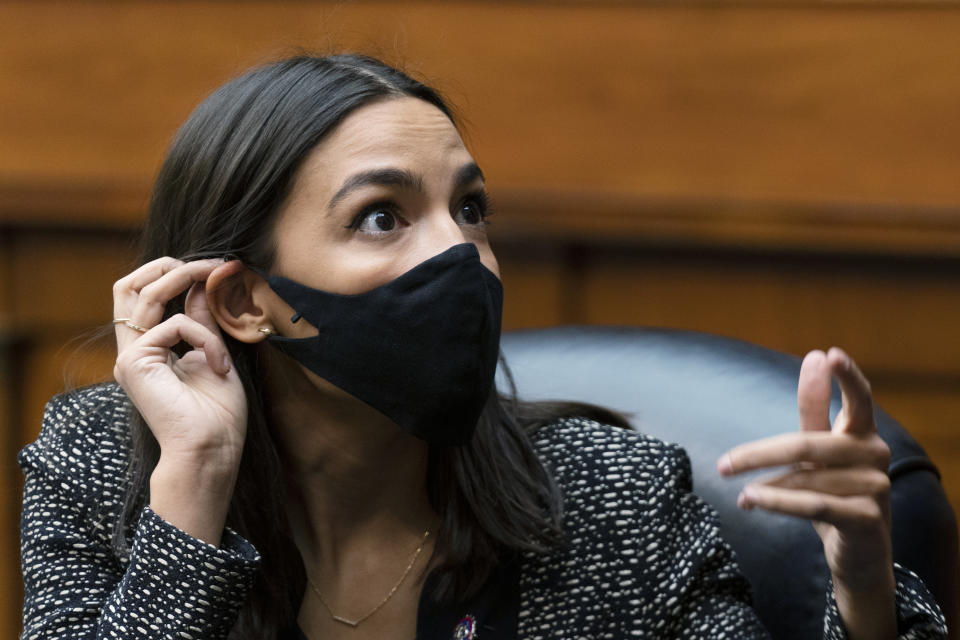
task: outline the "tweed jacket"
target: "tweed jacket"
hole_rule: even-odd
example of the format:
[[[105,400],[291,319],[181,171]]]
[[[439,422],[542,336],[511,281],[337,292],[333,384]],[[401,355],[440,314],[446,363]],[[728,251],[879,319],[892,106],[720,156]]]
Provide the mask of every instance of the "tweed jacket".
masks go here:
[[[519,638],[525,640],[659,638],[767,638],[750,605],[749,586],[737,568],[733,552],[720,537],[716,513],[691,492],[691,470],[681,448],[638,433],[571,417],[541,429],[534,436],[535,449],[556,480],[564,499],[564,527],[570,543],[551,553],[520,555],[514,571],[505,572],[506,588],[494,590],[508,600],[498,605],[468,603],[446,616],[433,612],[421,601],[418,629],[420,640],[475,637],[484,640]],[[23,639],[163,638],[216,640],[228,637],[258,571],[260,556],[251,544],[228,528],[218,548],[188,536],[145,507],[131,538],[129,553],[116,553],[110,541],[122,505],[129,452],[129,402],[119,386],[107,383],[56,397],[48,404],[39,438],[20,452],[19,461],[25,475],[21,532],[25,590]],[[896,566],[898,611],[902,639],[946,638],[944,618],[918,576]],[[827,588],[823,636],[834,640],[846,637],[842,622]]]

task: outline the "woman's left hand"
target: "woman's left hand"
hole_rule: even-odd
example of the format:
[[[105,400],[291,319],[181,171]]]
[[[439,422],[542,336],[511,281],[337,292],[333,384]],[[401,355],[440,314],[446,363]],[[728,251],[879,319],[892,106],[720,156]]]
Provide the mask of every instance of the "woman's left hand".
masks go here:
[[[851,358],[835,346],[827,353],[812,351],[803,359],[798,388],[800,431],[748,443],[731,449],[718,461],[718,471],[727,476],[763,468],[787,466],[791,469],[779,475],[747,484],[738,498],[738,506],[744,509],[760,508],[811,520],[823,543],[827,562],[832,574],[836,599],[850,639],[897,637],[890,517],[889,449],[876,431],[870,385]],[[838,378],[842,392],[842,407],[831,428],[829,416],[832,377]]]

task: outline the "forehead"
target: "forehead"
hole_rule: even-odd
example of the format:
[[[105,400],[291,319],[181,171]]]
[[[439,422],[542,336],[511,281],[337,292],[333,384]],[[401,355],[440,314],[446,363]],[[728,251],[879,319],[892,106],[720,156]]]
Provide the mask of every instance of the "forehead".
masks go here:
[[[316,187],[335,188],[352,173],[373,168],[393,167],[431,174],[438,164],[469,161],[470,157],[456,128],[447,116],[436,107],[418,98],[402,97],[382,100],[362,107],[352,113],[312,150],[303,165],[301,176],[315,182]]]

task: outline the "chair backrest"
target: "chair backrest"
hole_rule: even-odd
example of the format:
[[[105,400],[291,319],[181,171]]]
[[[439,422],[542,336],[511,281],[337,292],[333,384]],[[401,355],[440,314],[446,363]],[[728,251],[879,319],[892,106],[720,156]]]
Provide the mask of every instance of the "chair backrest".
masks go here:
[[[807,521],[759,511],[740,512],[735,500],[746,479],[723,480],[716,471],[716,460],[733,445],[797,429],[796,391],[800,359],[730,338],[676,330],[629,328],[565,327],[504,334],[501,347],[522,399],[552,399],[585,401],[629,413],[638,430],[683,446],[691,458],[696,492],[718,510],[724,536],[736,551],[741,568],[754,587],[754,606],[774,638],[819,638],[822,634],[822,616],[828,572],[819,539]],[[877,408],[878,431],[891,448],[893,535],[895,560],[920,574],[950,620],[957,603],[957,529],[954,515],[940,483],[938,471],[922,449],[897,422]],[[831,414],[840,409],[839,390],[835,388]]]

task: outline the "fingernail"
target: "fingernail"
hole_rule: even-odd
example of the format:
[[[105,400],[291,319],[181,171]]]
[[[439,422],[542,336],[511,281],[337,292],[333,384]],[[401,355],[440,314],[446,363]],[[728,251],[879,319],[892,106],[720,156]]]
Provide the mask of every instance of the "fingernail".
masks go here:
[[[840,361],[841,370],[846,371],[850,369],[851,362],[849,357],[839,348],[834,346],[835,347],[831,347],[828,353],[834,353]]]
[[[224,369],[223,374],[225,375],[229,372],[231,368],[231,364],[229,356],[225,355],[223,358],[223,367]]]
[[[749,510],[754,507],[756,496],[756,491],[754,487],[750,485],[746,485],[738,496],[738,507],[744,510]]]
[[[729,475],[733,472],[732,463],[728,454],[724,454],[719,460],[717,466],[718,471],[722,475]]]

